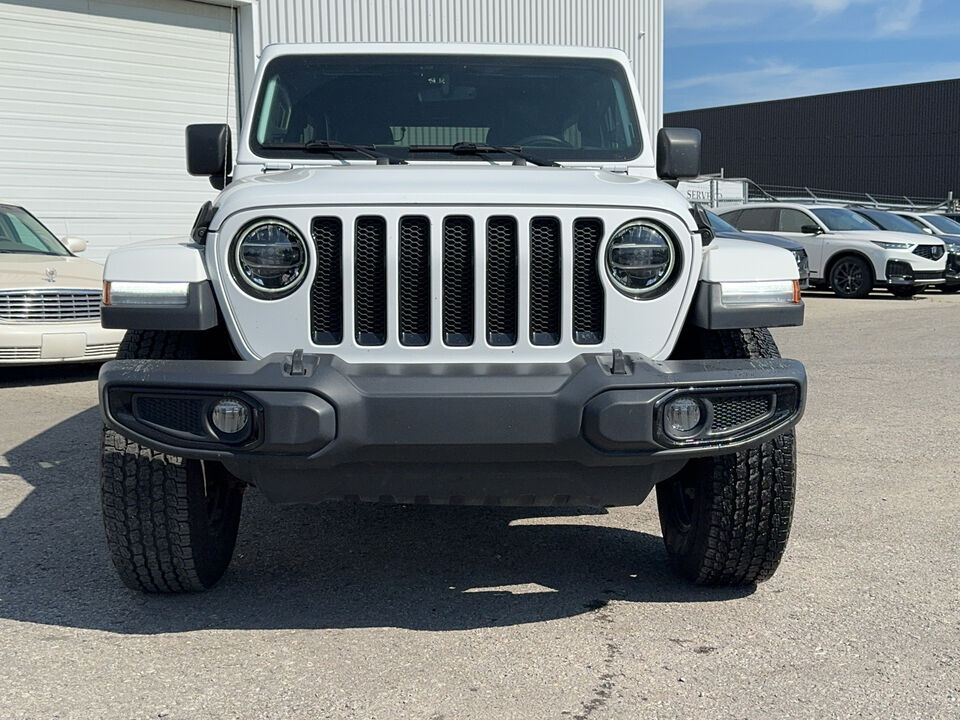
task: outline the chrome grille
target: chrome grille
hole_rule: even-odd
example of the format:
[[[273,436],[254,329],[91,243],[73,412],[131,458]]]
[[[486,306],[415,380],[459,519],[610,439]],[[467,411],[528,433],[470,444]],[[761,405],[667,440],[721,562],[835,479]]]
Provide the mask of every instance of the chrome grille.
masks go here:
[[[0,291],[0,322],[44,323],[98,320],[100,316],[101,292],[94,290],[31,290],[27,291]]]

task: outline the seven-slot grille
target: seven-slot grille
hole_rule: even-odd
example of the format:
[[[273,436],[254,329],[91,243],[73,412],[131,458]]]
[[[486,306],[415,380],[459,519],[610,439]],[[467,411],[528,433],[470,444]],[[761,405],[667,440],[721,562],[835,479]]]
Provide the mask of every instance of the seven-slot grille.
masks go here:
[[[388,340],[388,306],[396,306],[397,341],[404,346],[423,346],[438,340],[448,347],[468,347],[481,340],[494,347],[516,346],[521,332],[528,333],[530,345],[557,345],[565,333],[580,345],[599,345],[604,339],[604,297],[598,269],[598,249],[604,235],[604,223],[598,218],[576,218],[572,224],[572,257],[563,258],[562,222],[553,216],[530,217],[528,227],[521,228],[516,217],[506,215],[475,218],[468,215],[449,215],[439,219],[416,215],[401,216],[393,228],[379,215],[361,215],[351,222],[328,216],[313,217],[310,228],[318,260],[310,297],[311,336],[316,345],[337,345],[349,334],[359,346],[383,346]],[[396,233],[399,247],[395,265],[391,266],[387,257],[387,232]],[[344,299],[344,273],[352,273],[353,299]],[[345,327],[344,302],[353,302],[353,327]],[[572,309],[570,317],[561,317],[564,293],[571,293]],[[529,239],[529,259],[523,263],[520,237],[524,232]],[[572,285],[564,288],[563,263],[572,265]],[[430,311],[435,294],[441,299],[438,312]],[[522,267],[529,273],[526,284],[521,282]],[[520,298],[520,288],[528,286],[528,297]],[[388,302],[388,292],[397,296],[395,305]],[[477,264],[482,262],[483,276],[477,277]]]
[[[61,322],[96,320],[100,318],[100,308],[101,292],[94,290],[30,290],[26,291],[0,291],[0,321],[32,323]]]

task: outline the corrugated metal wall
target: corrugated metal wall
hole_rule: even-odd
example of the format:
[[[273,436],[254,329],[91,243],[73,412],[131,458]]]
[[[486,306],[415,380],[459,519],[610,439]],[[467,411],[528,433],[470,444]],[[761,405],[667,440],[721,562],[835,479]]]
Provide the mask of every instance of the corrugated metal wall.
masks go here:
[[[620,48],[631,58],[652,137],[662,123],[662,90],[663,0],[259,0],[258,9],[260,46],[278,42],[462,42],[550,44]]]
[[[663,118],[666,126],[699,128],[704,134],[703,171],[716,172],[723,168],[727,177],[746,176],[761,184],[815,187],[830,190],[916,197],[945,197],[948,191],[960,192],[960,80],[949,80],[672,113]]]

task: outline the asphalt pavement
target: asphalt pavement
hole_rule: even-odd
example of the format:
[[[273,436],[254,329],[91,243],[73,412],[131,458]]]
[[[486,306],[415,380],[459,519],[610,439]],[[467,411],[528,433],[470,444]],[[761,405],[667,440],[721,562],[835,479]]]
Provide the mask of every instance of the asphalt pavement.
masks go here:
[[[105,550],[97,491],[99,421],[95,367],[0,370],[0,718],[386,718],[960,718],[960,409],[960,297],[930,292],[909,301],[879,293],[860,301],[810,294],[805,327],[774,331],[782,353],[806,363],[810,384],[807,412],[798,430],[799,458],[798,498],[789,550],[775,578],[754,588],[701,590],[675,578],[667,568],[653,497],[644,506],[600,511],[361,506],[277,507],[248,492],[234,563],[216,589],[198,596],[158,597],[129,592],[117,579]]]

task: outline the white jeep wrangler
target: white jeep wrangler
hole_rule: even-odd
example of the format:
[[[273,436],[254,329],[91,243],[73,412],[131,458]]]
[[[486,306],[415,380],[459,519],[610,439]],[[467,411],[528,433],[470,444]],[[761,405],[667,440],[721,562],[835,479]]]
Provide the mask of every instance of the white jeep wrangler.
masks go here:
[[[770,578],[785,551],[794,500],[794,427],[804,407],[805,375],[800,362],[781,359],[767,327],[802,323],[797,266],[790,252],[756,243],[714,239],[705,219],[669,183],[699,173],[699,132],[662,129],[655,158],[626,56],[616,51],[548,47],[405,45],[271,45],[261,60],[233,165],[229,127],[203,124],[187,128],[187,170],[209,177],[223,193],[202,208],[189,239],[138,244],[113,252],[106,263],[102,315],[104,326],[128,329],[119,355],[99,375],[104,423],[101,488],[106,534],[115,565],[126,585],[149,592],[195,591],[213,586],[231,560],[245,487],[254,485],[275,503],[353,501],[485,505],[621,505],[641,503],[655,486],[667,553],[682,574],[701,584],[744,584]]]

